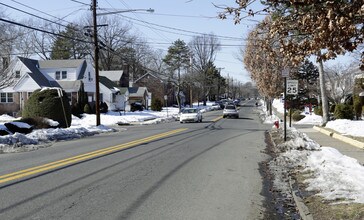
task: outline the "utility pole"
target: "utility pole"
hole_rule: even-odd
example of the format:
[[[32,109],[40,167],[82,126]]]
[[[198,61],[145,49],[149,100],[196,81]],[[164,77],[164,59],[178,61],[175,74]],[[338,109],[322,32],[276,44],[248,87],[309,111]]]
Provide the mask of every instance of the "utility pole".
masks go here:
[[[93,28],[94,48],[94,56],[95,76],[95,82],[96,90],[95,88],[96,98],[95,108],[96,110],[96,126],[100,125],[100,110],[99,106],[100,102],[99,97],[100,97],[99,90],[99,53],[97,27],[97,15],[96,10],[97,4],[97,0],[91,0],[93,1],[92,5],[93,15]]]

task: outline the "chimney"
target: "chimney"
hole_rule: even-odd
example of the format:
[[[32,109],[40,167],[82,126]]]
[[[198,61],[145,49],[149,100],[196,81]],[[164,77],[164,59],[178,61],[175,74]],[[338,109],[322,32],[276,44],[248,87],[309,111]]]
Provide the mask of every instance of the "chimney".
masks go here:
[[[9,67],[10,59],[9,57],[2,57],[2,69],[4,70],[8,68]]]
[[[122,87],[129,87],[129,65],[125,63],[123,65],[123,71],[121,80],[120,85]]]

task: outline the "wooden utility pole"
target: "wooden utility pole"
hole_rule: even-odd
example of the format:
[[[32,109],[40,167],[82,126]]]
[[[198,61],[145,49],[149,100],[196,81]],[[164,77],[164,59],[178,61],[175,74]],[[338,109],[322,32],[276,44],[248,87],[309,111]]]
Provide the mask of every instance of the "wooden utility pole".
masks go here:
[[[99,89],[99,50],[98,43],[97,24],[97,13],[96,15],[97,0],[93,0],[92,6],[93,14],[93,29],[94,49],[94,56],[95,76],[95,82],[96,90],[95,88],[96,98],[95,108],[96,112],[96,126],[100,125],[100,109],[99,105],[100,103],[99,96],[100,98]]]

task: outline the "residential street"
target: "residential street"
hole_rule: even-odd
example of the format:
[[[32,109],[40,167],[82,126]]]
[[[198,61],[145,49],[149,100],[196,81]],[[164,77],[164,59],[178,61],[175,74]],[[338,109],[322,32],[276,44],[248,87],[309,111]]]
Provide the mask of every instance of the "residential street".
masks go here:
[[[204,122],[181,124],[177,122],[144,126],[130,126],[124,131],[108,134],[104,134],[72,141],[58,142],[51,147],[29,152],[0,155],[2,161],[7,161],[0,167],[0,176],[52,162],[56,163],[21,173],[16,178],[0,184],[0,219],[174,219],[263,219],[263,207],[264,198],[261,194],[263,187],[263,181],[259,169],[259,163],[269,158],[263,152],[266,146],[263,133],[272,126],[262,125],[254,111],[254,107],[240,107],[240,119],[222,119],[213,124],[212,120],[222,115],[220,110],[204,114]],[[88,152],[94,152],[88,157],[84,156],[75,157]],[[119,146],[114,150],[107,151],[101,149],[109,149],[113,146]],[[59,161],[71,157],[73,160]],[[131,141],[136,141],[135,147]]]

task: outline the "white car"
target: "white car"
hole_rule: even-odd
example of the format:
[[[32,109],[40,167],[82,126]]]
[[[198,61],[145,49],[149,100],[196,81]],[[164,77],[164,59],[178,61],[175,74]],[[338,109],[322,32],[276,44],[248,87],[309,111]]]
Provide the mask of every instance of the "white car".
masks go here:
[[[226,105],[223,111],[223,118],[230,117],[228,118],[232,117],[235,118],[239,118],[239,113],[235,105],[229,105],[231,104],[227,105]]]
[[[187,122],[202,122],[202,113],[198,110],[200,109],[194,108],[183,108],[185,109],[181,110],[180,117],[180,123]]]

